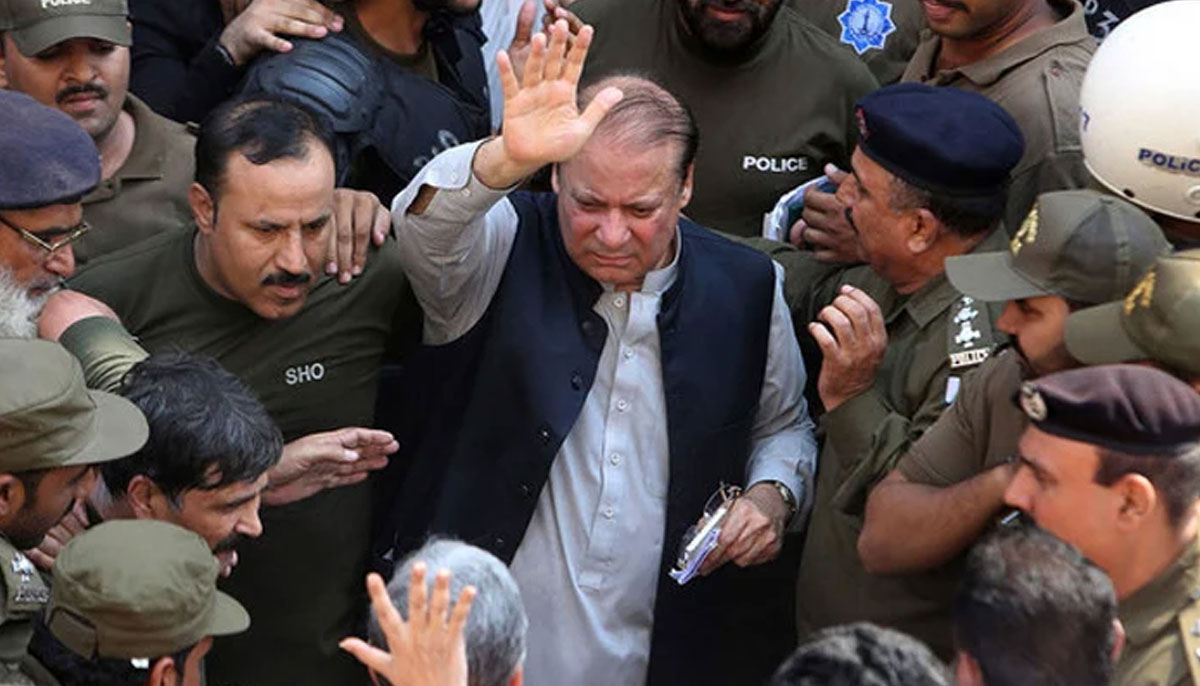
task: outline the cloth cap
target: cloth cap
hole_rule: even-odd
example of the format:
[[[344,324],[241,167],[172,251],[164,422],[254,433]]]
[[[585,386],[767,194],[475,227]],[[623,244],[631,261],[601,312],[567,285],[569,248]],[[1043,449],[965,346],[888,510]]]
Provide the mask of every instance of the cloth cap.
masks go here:
[[[1200,248],[1162,257],[1133,289],[1121,300],[1076,312],[1068,317],[1065,334],[1067,349],[1080,362],[1095,364],[1141,360],[1150,360],[1179,371],[1200,377]]]
[[[862,152],[893,174],[915,187],[937,194],[968,198],[984,198],[1004,194],[1011,171],[1022,157],[1025,143],[1018,125],[1004,109],[986,97],[955,88],[938,88],[913,82],[883,87],[861,98],[856,105],[860,136],[858,146]]]
[[[1138,365],[1105,365],[1075,369],[1050,375],[1023,384],[1014,400],[1038,429],[1057,436],[1135,455],[1177,455],[1200,445],[1200,392],[1159,369]]]
[[[0,181],[0,209],[27,209],[77,201],[100,183],[101,174],[99,153],[92,139],[76,122],[60,111],[42,105],[26,95],[12,91],[0,89]]]
[[[47,628],[63,645],[84,658],[134,659],[163,657],[190,647],[207,637],[244,632],[251,622],[242,604],[216,589],[220,565],[203,539],[192,531],[159,520],[114,520],[99,525],[73,538],[63,549],[55,561],[51,595],[45,611]]]
[[[951,257],[945,263],[948,279],[962,294],[984,301],[1002,301],[1050,295],[1054,295],[1089,304],[1106,302],[1121,297],[1133,287],[1159,256],[1169,253],[1171,247],[1157,224],[1135,206],[1118,198],[1088,190],[1072,190],[1042,194],[1011,241],[1009,250]]]
[[[127,0],[0,0],[0,31],[7,32],[23,55],[32,56],[64,41],[75,38],[95,38],[123,46],[131,45],[131,33],[128,21]]]
[[[87,390],[79,362],[58,344],[40,340],[0,339],[0,370],[4,370],[0,393],[0,472],[9,473],[103,462],[127,456],[141,448],[148,436],[148,425],[141,411],[128,400],[112,394]]]

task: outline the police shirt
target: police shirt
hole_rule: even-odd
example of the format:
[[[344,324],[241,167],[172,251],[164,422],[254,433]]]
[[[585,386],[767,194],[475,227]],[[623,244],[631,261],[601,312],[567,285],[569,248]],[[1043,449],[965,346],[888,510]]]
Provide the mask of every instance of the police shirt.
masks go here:
[[[991,329],[1001,310],[998,304],[976,302],[957,293],[943,273],[912,294],[903,297],[869,267],[838,268],[821,264],[807,252],[787,251],[774,255],[787,271],[786,293],[798,328],[816,320],[817,313],[833,300],[842,284],[853,284],[878,302],[887,326],[888,344],[871,388],[824,414],[825,441],[819,461],[816,497],[797,581],[797,628],[801,639],[817,629],[844,623],[868,620],[918,637],[945,658],[953,653],[943,605],[910,593],[904,579],[867,575],[858,557],[857,544],[868,491],[893,468],[903,452],[937,419],[957,391],[960,375],[986,359],[1003,336]],[[1003,229],[997,228],[970,252],[977,253],[999,250],[1006,244]],[[809,378],[819,378],[814,368]],[[812,345],[809,333],[801,334]],[[954,367],[954,359],[966,361]]]
[[[1118,604],[1118,615],[1126,633],[1126,642],[1117,664],[1112,686],[1174,686],[1200,684],[1200,609],[1200,545],[1194,538],[1176,561],[1160,576]]]
[[[941,39],[927,30],[901,81],[916,81],[936,86],[950,86],[985,95],[1006,109],[1018,123],[1025,138],[1025,153],[1012,172],[1005,222],[1011,228],[1019,227],[1039,194],[1049,191],[1089,187],[1090,177],[1083,163],[1079,129],[1079,95],[1084,73],[1097,44],[1088,32],[1082,7],[1073,0],[1050,0],[1063,17],[1055,24],[1032,34],[996,54],[960,68],[937,70]]]
[[[195,265],[192,233],[168,233],[101,259],[71,281],[71,286],[109,304],[150,353],[179,350],[212,356],[249,385],[289,441],[312,433],[352,426],[372,426],[380,363],[418,335],[417,308],[398,262],[394,242],[372,251],[364,275],[344,287],[331,277],[320,277],[299,314],[276,322],[263,319],[241,304],[219,296],[202,279]],[[258,686],[356,683],[362,679],[362,668],[336,648],[338,640],[355,632],[364,610],[363,583],[369,543],[369,485],[365,483],[325,491],[296,503],[262,509],[263,536],[239,545],[239,565],[221,587],[245,605],[254,620],[248,632],[218,640],[207,662],[213,684],[245,683]],[[129,345],[106,354],[103,347],[64,337],[64,343],[74,343],[86,369],[101,364],[129,366]],[[104,334],[104,322],[92,333]]]
[[[33,618],[43,608],[49,597],[49,591],[44,581],[30,560],[13,546],[6,537],[0,536],[0,580],[3,584],[0,611],[0,683],[22,683],[19,679],[20,667],[33,632]]]
[[[744,60],[714,57],[682,28],[676,0],[581,0],[571,9],[597,30],[585,67],[584,79],[589,82],[614,72],[642,72],[663,84],[694,112],[700,132],[700,144],[696,160],[693,199],[685,211],[691,219],[708,227],[743,236],[761,235],[764,214],[770,211],[781,195],[803,182],[821,175],[824,163],[833,162],[845,168],[858,135],[853,115],[853,102],[878,86],[867,67],[851,51],[787,8],[781,8],[768,32]]]
[[[865,62],[881,85],[894,83],[901,77],[918,44],[921,30],[927,26],[919,0],[788,0],[783,4],[852,50]]]
[[[127,160],[112,177],[101,182],[99,186],[83,198],[83,218],[92,226],[91,231],[72,244],[77,268],[82,268],[92,259],[165,231],[186,232],[192,225],[192,216],[188,200],[188,189],[193,180],[195,139],[185,127],[155,113],[143,102],[131,94],[127,96],[124,108],[134,119],[135,139]]]

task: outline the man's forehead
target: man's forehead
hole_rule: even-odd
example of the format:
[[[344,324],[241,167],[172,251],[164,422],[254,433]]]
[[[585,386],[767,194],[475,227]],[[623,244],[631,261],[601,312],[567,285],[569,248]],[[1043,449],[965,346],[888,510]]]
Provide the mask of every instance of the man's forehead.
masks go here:
[[[1018,450],[1023,460],[1044,471],[1057,473],[1079,469],[1087,469],[1094,460],[1098,460],[1097,449],[1092,445],[1050,434],[1039,429],[1035,426],[1030,426],[1020,440]]]

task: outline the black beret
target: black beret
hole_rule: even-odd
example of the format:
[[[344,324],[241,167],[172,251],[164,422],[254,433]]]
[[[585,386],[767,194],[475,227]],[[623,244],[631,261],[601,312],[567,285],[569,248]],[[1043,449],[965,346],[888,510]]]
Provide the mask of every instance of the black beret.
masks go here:
[[[1004,193],[1010,172],[1023,155],[1025,142],[1017,123],[1004,109],[986,97],[954,88],[905,83],[880,88],[861,98],[856,105],[860,136],[858,144],[861,151],[890,172],[915,187],[939,194],[961,197],[985,197]]]
[[[22,93],[0,89],[0,161],[0,209],[26,209],[77,201],[99,183],[101,175],[99,153],[90,136],[73,120],[62,112],[42,105]]]
[[[1038,429],[1053,435],[1135,455],[1176,455],[1200,446],[1200,393],[1187,384],[1158,369],[1137,365],[1102,365],[1055,373],[1034,381],[1024,383],[1014,400]]]

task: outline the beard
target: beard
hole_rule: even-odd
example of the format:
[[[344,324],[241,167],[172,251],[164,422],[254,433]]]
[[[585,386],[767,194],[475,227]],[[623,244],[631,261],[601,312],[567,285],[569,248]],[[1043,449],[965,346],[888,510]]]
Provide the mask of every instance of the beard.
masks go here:
[[[744,50],[758,41],[769,29],[782,4],[782,0],[769,0],[764,3],[757,0],[742,0],[735,2],[728,0],[678,0],[684,22],[691,33],[707,48],[717,52],[734,53]],[[740,11],[744,13],[741,21],[723,21],[709,16],[705,10],[709,5],[732,11]]]
[[[0,266],[0,337],[9,338],[35,338],[37,334],[37,320],[47,300],[60,286],[54,285],[35,297],[29,294],[29,288],[18,283],[9,269]]]

